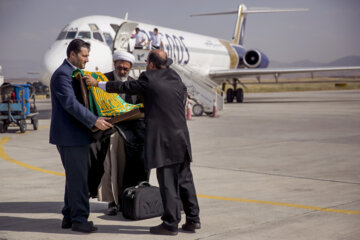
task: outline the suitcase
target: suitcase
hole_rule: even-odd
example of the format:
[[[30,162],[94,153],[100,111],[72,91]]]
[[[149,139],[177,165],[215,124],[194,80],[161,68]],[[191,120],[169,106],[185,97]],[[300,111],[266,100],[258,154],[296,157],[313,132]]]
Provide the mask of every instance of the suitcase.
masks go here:
[[[146,219],[161,216],[163,213],[163,207],[159,188],[155,186],[151,186],[148,182],[145,181],[140,183],[136,186],[127,188],[124,191],[122,195],[122,208],[123,216],[128,219],[138,220],[142,219]]]

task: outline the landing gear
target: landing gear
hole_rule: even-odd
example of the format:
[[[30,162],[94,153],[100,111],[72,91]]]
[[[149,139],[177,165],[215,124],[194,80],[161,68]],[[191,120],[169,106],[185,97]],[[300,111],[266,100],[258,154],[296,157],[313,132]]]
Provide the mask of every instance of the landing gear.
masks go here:
[[[236,90],[236,95],[235,93],[237,103],[243,103],[244,96],[243,93],[243,89],[240,88]]]
[[[231,88],[227,90],[226,93],[226,97],[227,103],[232,103],[234,98],[234,93],[233,88],[232,90]]]
[[[238,88],[237,83],[238,85],[238,81],[242,86],[246,87],[237,79],[235,77],[232,81],[232,88],[228,88],[226,91],[226,99],[227,103],[231,103],[235,100],[233,99],[236,98],[236,102],[239,103],[243,103],[244,99],[244,93],[243,88]],[[223,91],[225,91],[226,85],[226,83],[223,83]]]

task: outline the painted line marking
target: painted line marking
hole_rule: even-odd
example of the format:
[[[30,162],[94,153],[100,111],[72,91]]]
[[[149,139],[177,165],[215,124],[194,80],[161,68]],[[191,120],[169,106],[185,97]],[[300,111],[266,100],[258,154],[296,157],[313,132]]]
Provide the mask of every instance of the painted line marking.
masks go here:
[[[10,140],[10,137],[3,137],[5,138],[0,138],[0,157],[7,161],[11,162],[20,166],[33,170],[41,172],[55,175],[60,176],[65,176],[65,174],[63,173],[58,172],[41,168],[30,165],[13,159],[7,155],[4,149],[4,145]]]
[[[237,198],[233,198],[214,196],[209,195],[197,194],[198,197],[201,198],[217,200],[230,201],[250,203],[262,204],[279,206],[297,208],[302,209],[306,209],[325,212],[343,213],[348,214],[353,214],[360,215],[360,211],[345,210],[341,209],[326,208],[304,205],[278,202],[246,199]],[[20,166],[33,170],[49,174],[60,176],[65,176],[65,174],[59,172],[48,170],[30,165],[13,159],[7,155],[4,149],[4,145],[10,140],[10,137],[0,138],[0,157],[7,161],[11,162]]]
[[[342,213],[351,214],[356,214],[360,215],[360,211],[356,211],[339,209],[326,208],[311,206],[296,204],[269,201],[255,200],[248,199],[234,198],[223,197],[213,196],[207,195],[197,194],[198,197],[203,198],[219,200],[230,201],[243,202],[250,203],[254,203],[270,205],[274,205],[288,207],[306,209],[319,211],[328,212]]]

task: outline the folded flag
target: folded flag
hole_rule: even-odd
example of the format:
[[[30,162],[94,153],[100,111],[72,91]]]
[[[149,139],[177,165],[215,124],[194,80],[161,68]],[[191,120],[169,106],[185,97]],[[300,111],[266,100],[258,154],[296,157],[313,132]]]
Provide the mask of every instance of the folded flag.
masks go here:
[[[142,108],[144,104],[130,104],[125,102],[118,94],[114,93],[108,93],[97,87],[87,86],[88,90],[88,94],[90,110],[91,111],[98,116],[105,117],[118,116],[125,113],[135,109]],[[107,82],[108,80],[105,75],[100,72],[90,72],[79,69],[77,69],[72,72],[72,78],[77,78],[81,75],[82,77],[85,74],[91,76],[99,82],[103,81]]]

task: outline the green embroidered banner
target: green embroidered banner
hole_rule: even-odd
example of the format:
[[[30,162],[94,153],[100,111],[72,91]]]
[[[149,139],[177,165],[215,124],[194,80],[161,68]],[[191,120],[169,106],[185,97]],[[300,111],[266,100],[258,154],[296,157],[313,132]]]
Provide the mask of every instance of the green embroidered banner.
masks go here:
[[[129,111],[143,107],[143,104],[130,104],[125,102],[118,94],[114,93],[108,93],[97,87],[88,86],[88,93],[90,110],[99,116],[104,117],[118,116]],[[72,72],[72,78],[77,78],[79,75],[84,76],[83,74],[90,75],[99,82],[103,81],[107,82],[108,80],[105,75],[100,72],[90,72],[79,69],[77,69]]]

